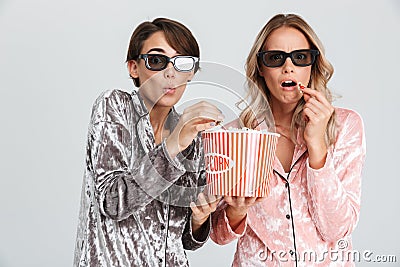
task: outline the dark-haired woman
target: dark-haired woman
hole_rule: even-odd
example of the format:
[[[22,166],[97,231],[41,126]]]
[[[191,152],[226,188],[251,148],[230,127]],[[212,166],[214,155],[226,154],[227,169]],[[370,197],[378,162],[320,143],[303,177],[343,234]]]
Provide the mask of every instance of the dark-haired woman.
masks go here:
[[[174,106],[180,99],[185,90],[187,82],[191,79],[199,67],[199,47],[191,32],[181,23],[166,18],[158,18],[151,22],[145,22],[139,25],[132,34],[128,51],[127,60],[129,73],[139,90],[128,93],[118,90],[107,91],[98,98],[93,107],[88,136],[86,165],[74,261],[74,266],[188,266],[184,249],[194,250],[202,246],[208,237],[210,229],[210,213],[215,210],[217,202],[213,196],[205,196],[201,191],[205,182],[202,159],[202,148],[198,133],[215,125],[215,121],[220,121],[224,118],[216,107],[206,102],[200,102],[188,108],[180,115],[175,111]]]

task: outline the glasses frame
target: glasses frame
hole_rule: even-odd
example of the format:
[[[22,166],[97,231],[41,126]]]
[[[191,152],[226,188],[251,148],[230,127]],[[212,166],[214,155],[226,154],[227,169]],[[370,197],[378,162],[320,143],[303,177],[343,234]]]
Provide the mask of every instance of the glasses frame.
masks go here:
[[[292,51],[289,53],[283,52],[285,51],[275,50],[261,51],[257,53],[257,57],[261,59],[264,66],[272,68],[282,67],[285,63],[287,58],[290,57],[292,63],[296,66],[304,67],[309,66],[314,64],[317,57],[320,53],[318,50],[314,49],[299,49],[301,50],[296,50]],[[265,62],[265,58],[264,55],[268,53],[275,53],[278,52],[284,56],[284,59],[283,59],[281,64],[277,65],[270,65]],[[295,53],[300,53],[303,52],[310,52],[310,53],[312,57],[311,63],[307,64],[299,64],[295,62],[293,55]]]
[[[173,65],[175,70],[179,71],[180,72],[190,72],[194,69],[196,69],[196,67],[199,61],[199,59],[198,57],[190,56],[180,56],[182,55],[175,56],[171,58],[165,55],[161,54],[140,54],[138,57],[138,59],[142,59],[145,61],[145,65],[148,70],[155,71],[159,71],[163,70],[167,68],[169,62],[171,62]],[[166,63],[164,67],[159,69],[152,68],[149,63],[148,61],[148,57],[151,56],[157,56],[162,57],[166,59]],[[175,64],[176,59],[178,59],[179,58],[191,58],[193,61],[193,67],[189,70],[183,70],[178,68]]]

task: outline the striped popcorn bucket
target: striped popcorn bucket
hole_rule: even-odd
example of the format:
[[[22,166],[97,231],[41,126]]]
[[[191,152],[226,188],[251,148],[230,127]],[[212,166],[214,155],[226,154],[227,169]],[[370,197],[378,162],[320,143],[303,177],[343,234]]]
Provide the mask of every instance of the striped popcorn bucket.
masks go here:
[[[274,160],[276,147],[279,134],[253,130],[220,130],[216,131],[206,131],[202,133],[203,144],[205,153],[205,163],[206,175],[208,186],[208,193],[215,195],[237,196],[248,197],[261,197],[268,196],[270,189],[270,185],[269,181],[272,174],[273,169],[272,165]]]

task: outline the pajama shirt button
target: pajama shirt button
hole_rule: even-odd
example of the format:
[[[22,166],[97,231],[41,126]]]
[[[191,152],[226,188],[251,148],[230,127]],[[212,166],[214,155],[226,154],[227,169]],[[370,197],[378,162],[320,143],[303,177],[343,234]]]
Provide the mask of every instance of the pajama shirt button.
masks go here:
[[[286,216],[287,219],[290,219],[290,215],[288,213]]]
[[[160,228],[162,229],[160,230],[164,230],[165,228],[164,224],[162,224]]]

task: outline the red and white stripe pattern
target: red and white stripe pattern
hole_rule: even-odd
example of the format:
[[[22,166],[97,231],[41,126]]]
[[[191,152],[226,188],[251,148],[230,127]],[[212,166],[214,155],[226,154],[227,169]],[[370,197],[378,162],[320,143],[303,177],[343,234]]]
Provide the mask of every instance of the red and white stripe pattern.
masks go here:
[[[249,197],[258,196],[256,197],[268,196],[270,188],[269,181],[272,174],[272,164],[274,160],[276,147],[279,134],[251,130],[247,131],[222,131],[204,132],[202,134],[205,153],[205,163],[207,180],[209,193],[215,195],[242,196]]]

